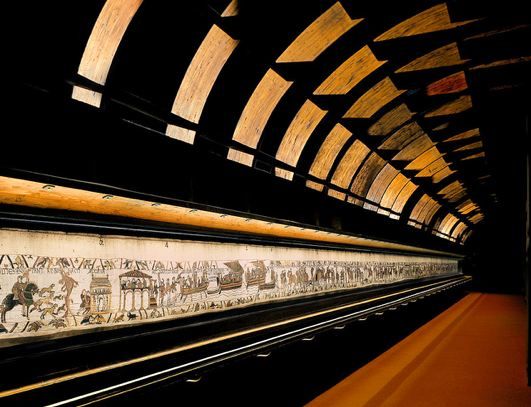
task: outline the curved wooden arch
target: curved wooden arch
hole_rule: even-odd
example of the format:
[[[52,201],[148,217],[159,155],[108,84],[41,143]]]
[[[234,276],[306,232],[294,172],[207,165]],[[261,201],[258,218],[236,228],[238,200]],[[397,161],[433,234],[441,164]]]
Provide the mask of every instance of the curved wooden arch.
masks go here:
[[[428,118],[440,116],[445,116],[452,115],[464,112],[472,108],[472,101],[470,95],[463,95],[451,101],[446,103],[438,108],[431,111],[425,114],[425,117]]]
[[[172,107],[171,112],[176,115],[194,123],[198,123],[206,101],[215,82],[224,66],[238,45],[239,41],[234,39],[221,29],[221,28],[214,24],[211,28],[198,48],[191,62],[188,67],[177,92]]]
[[[251,148],[256,149],[266,125],[271,115],[278,104],[293,83],[285,79],[272,69],[269,69],[258,84],[246,104],[236,126],[232,137],[233,141],[237,142]],[[235,149],[230,149],[227,158],[234,161],[251,166],[253,158],[248,154]]]
[[[359,83],[369,75],[387,62],[378,60],[371,50],[368,45],[365,45],[346,60],[328,76],[314,92],[314,95],[343,95],[349,92]]]
[[[453,42],[431,51],[417,58],[395,71],[396,73],[400,73],[431,69],[462,65],[468,61],[461,59],[460,53],[458,48],[457,43]]]
[[[368,134],[372,136],[384,136],[390,133],[411,119],[414,116],[406,105],[402,103],[388,112],[378,119],[375,123],[370,126],[368,130]]]
[[[285,163],[293,167],[296,167],[301,154],[309,138],[326,114],[328,112],[321,109],[310,100],[306,100],[293,119],[285,133],[279,146],[276,155],[276,159]],[[275,175],[290,180],[293,178],[293,172],[277,167],[275,170]]]
[[[398,161],[413,161],[423,153],[433,147],[434,145],[433,141],[425,134],[422,134],[406,145],[393,157],[393,160]]]
[[[380,150],[384,150],[397,151],[401,150],[406,146],[418,138],[422,136],[426,136],[424,130],[420,127],[416,121],[412,121],[397,129],[392,135],[388,137],[382,142],[378,148]]]
[[[104,5],[94,25],[81,59],[78,70],[78,74],[100,85],[105,85],[110,67],[113,61],[115,54],[128,27],[143,1],[144,0],[107,0]],[[101,102],[101,93],[91,91],[87,89],[76,86],[74,86],[72,97],[77,100],[99,107]]]
[[[305,62],[312,62],[323,52],[348,31],[364,19],[351,19],[339,1],[332,6],[309,25],[285,50],[275,62],[280,63]]]
[[[348,149],[340,161],[331,179],[331,183],[343,189],[348,189],[353,177],[363,162],[371,151],[363,142],[357,139]]]
[[[451,22],[446,3],[440,3],[409,18],[401,22],[379,36],[375,38],[376,42],[418,35],[440,31],[453,29],[460,26],[468,24],[474,20],[458,22]]]
[[[407,203],[412,196],[414,192],[419,188],[414,182],[408,181],[402,189],[396,198],[394,202],[392,207],[392,211],[397,213],[402,214],[404,208]],[[390,217],[395,219],[399,219],[398,215],[391,214]]]
[[[438,147],[434,146],[429,149],[423,153],[418,156],[405,167],[405,170],[412,170],[421,171],[431,164],[435,161],[441,158],[441,152],[436,148]]]
[[[367,203],[363,204],[363,208],[374,211],[378,211],[379,205],[384,195],[392,181],[398,176],[399,172],[396,168],[391,165],[392,164],[387,163],[380,171],[374,179],[369,188],[366,197],[369,201],[373,202],[378,205]]]
[[[377,154],[378,153],[372,152],[358,171],[353,180],[350,189],[353,194],[360,197],[366,197],[369,189],[380,172],[386,164],[386,161]],[[364,202],[355,198],[351,201],[357,205],[363,206]]]
[[[391,211],[397,198],[410,179],[403,175],[402,173],[398,172],[394,178],[389,184],[384,193],[380,201],[380,209],[378,209],[378,213],[386,215],[391,216]]]
[[[321,145],[313,162],[309,171],[309,174],[323,180],[327,179],[331,168],[342,148],[352,135],[353,134],[340,124],[339,123],[334,126]]]
[[[429,84],[426,88],[426,94],[429,96],[442,95],[462,92],[468,88],[468,86],[465,75],[464,71],[459,71]]]
[[[356,101],[343,116],[343,118],[370,118],[377,112],[389,103],[406,91],[404,90],[398,90],[389,77],[387,77],[382,80],[373,86],[358,99]]]

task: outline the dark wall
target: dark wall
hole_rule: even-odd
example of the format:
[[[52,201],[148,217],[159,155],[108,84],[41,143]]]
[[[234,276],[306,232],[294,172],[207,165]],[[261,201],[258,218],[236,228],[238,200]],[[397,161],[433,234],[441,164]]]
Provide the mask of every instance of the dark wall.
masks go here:
[[[526,218],[527,214],[526,207],[530,204],[527,200],[527,169],[529,130],[528,126],[529,106],[516,106],[508,100],[504,109],[498,104],[489,121],[487,144],[488,156],[495,171],[496,197],[497,203],[487,217],[470,238],[468,249],[469,257],[465,263],[465,270],[474,275],[477,289],[484,291],[501,292],[524,293],[528,272],[526,264]],[[500,116],[508,118],[502,124],[499,120]],[[517,136],[527,134],[526,138]]]

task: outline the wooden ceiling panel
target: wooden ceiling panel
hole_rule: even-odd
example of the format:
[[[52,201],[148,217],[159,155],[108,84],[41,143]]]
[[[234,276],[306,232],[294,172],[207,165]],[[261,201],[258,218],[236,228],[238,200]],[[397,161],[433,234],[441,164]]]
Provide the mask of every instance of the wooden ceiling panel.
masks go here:
[[[412,118],[413,115],[405,104],[401,104],[385,114],[380,118],[372,125],[368,128],[368,134],[372,136],[384,136],[390,133],[397,128]]]
[[[427,113],[425,116],[427,118],[452,115],[464,112],[472,108],[472,101],[470,95],[463,95],[458,98],[446,103],[438,108]]]
[[[321,179],[327,179],[329,172],[339,153],[347,141],[352,135],[352,134],[340,124],[336,124],[327,136],[320,148],[311,166],[309,173],[314,176]]]
[[[495,36],[512,32],[525,29],[529,27],[529,24],[520,24],[516,25],[503,28],[499,28],[491,30],[470,36],[466,37],[463,41],[479,40],[486,39],[484,38]]]
[[[390,184],[396,177],[399,173],[391,164],[386,164],[383,168],[378,174],[372,183],[367,193],[367,199],[374,203],[379,204],[386,191]],[[370,210],[376,211],[378,210],[378,206],[367,203],[365,203],[363,207]]]
[[[294,172],[292,171],[277,167],[275,169],[275,175],[280,178],[286,179],[287,180],[292,181],[294,176]]]
[[[370,118],[378,111],[387,104],[406,91],[404,90],[398,90],[390,78],[386,77],[372,87],[355,102],[343,116],[345,118]]]
[[[419,199],[413,208],[410,215],[410,219],[416,221],[423,223],[420,220],[420,214],[423,209],[429,202],[433,201],[427,194],[423,194]]]
[[[346,197],[346,194],[342,192],[340,192],[334,189],[329,189],[328,191],[328,195],[337,199],[344,201]]]
[[[471,143],[464,146],[458,148],[453,151],[455,152],[460,152],[467,151],[475,149],[483,148],[483,144],[482,141],[478,141],[478,142]]]
[[[351,19],[340,3],[338,1],[306,28],[289,46],[275,62],[280,63],[303,62],[309,62],[313,61],[332,44],[353,27],[364,19]]]
[[[380,201],[380,206],[388,209],[392,209],[393,205],[401,191],[410,180],[405,176],[401,173],[397,173],[393,180],[390,183]]]
[[[419,215],[419,222],[427,226],[428,225],[430,224],[435,214],[441,207],[439,203],[434,200],[430,199],[430,201],[426,204],[422,210]]]
[[[463,185],[460,181],[455,181],[438,191],[437,194],[443,197],[443,199],[447,200],[451,202],[455,202],[465,196],[466,191]]]
[[[448,30],[467,24],[473,21],[451,22],[446,3],[440,3],[409,18],[401,22],[376,38],[375,41],[384,41],[394,39],[435,32],[437,31]]]
[[[366,45],[350,57],[333,72],[314,92],[315,95],[342,95],[346,94],[356,86],[356,85],[386,62],[378,60],[372,52],[370,48]]]
[[[370,152],[370,150],[364,143],[359,140],[355,140],[353,144],[349,148],[339,163],[335,171],[331,180],[331,183],[345,189],[347,189],[353,177],[360,166]]]
[[[142,0],[107,0],[104,5],[99,15],[88,40],[78,69],[78,74],[85,77],[98,84],[105,85],[108,73],[116,52],[124,34],[137,11],[142,3]]]
[[[306,187],[313,189],[317,191],[322,192],[324,188],[324,185],[320,183],[315,182],[310,180],[307,180],[306,183]]]
[[[170,124],[167,126],[165,134],[169,137],[178,140],[185,142],[189,144],[193,144],[195,139],[196,132],[194,130],[188,129],[174,125]]]
[[[415,71],[445,67],[461,65],[468,61],[461,59],[457,43],[453,42],[436,49],[410,62],[396,71],[396,73],[410,72]]]
[[[269,69],[264,76],[250,97],[244,109],[236,126],[233,136],[233,140],[252,148],[256,148],[266,125],[272,113],[281,99],[293,83],[285,80],[273,70]]]
[[[234,17],[238,15],[239,15],[239,1],[241,0],[232,0],[227,6],[224,10],[221,15],[221,17]]]
[[[463,243],[467,241],[473,232],[473,229],[469,229],[464,231],[462,236],[460,237],[460,241]]]
[[[474,128],[476,129],[471,129],[458,134],[448,138],[444,140],[444,143],[448,142],[452,142],[459,141],[478,136],[480,135],[479,130],[479,128]]]
[[[442,221],[438,229],[440,232],[446,235],[450,235],[450,233],[455,224],[460,220],[452,214],[448,213]]]
[[[483,69],[496,68],[502,66],[524,63],[531,61],[531,56],[523,56],[521,57],[513,58],[501,60],[494,61],[489,63],[479,64],[468,69],[472,70],[479,70]]]
[[[464,202],[460,204],[456,207],[459,213],[466,215],[472,212],[479,207],[470,199],[469,199]]]
[[[205,104],[209,94],[219,74],[227,61],[237,46],[239,41],[232,38],[220,28],[214,24],[197,50],[186,72],[175,97],[171,111],[174,114],[194,123],[198,123]]]
[[[239,163],[247,166],[252,167],[254,159],[254,157],[252,154],[246,153],[237,149],[233,148],[229,148],[229,150],[227,156],[228,159]]]
[[[405,167],[406,170],[413,170],[420,171],[424,169],[429,165],[440,158],[441,158],[441,154],[439,150],[434,146],[420,155]]]
[[[484,215],[482,213],[478,213],[473,216],[472,215],[469,219],[472,223],[476,224],[480,222],[480,221],[484,219]]]
[[[468,86],[464,72],[462,71],[450,75],[436,81],[427,86],[426,91],[428,96],[442,95],[446,94],[457,93],[466,90]]]
[[[423,153],[435,145],[433,142],[427,135],[423,134],[415,139],[404,147],[393,158],[393,160],[400,161],[411,161],[415,159]]]
[[[367,159],[360,169],[352,182],[351,191],[354,194],[361,197],[366,197],[368,191],[375,179],[386,164],[385,160],[382,159],[378,154],[373,152]],[[363,201],[358,201],[360,202],[355,202],[359,205],[363,205]]]
[[[384,141],[377,149],[384,150],[400,150],[413,141],[422,135],[426,135],[423,130],[416,121],[412,121],[399,129]]]
[[[401,213],[404,207],[414,192],[417,190],[418,186],[409,180],[406,185],[403,187],[392,206],[392,210],[397,213]]]
[[[314,130],[327,113],[309,100],[306,100],[290,124],[281,142],[276,154],[276,159],[294,167],[296,166],[305,145]],[[277,170],[281,169],[275,168],[276,175],[280,176]]]
[[[102,99],[102,93],[91,90],[83,87],[77,86],[73,86],[72,95],[72,99],[91,105],[98,108],[100,107]]]
[[[436,131],[440,131],[444,130],[449,127],[450,123],[451,122],[445,122],[433,128],[432,130],[438,132]]]
[[[455,173],[456,171],[449,168],[450,167],[446,167],[441,170],[433,175],[432,177],[432,181],[435,185],[436,184],[447,178],[449,176]]]
[[[415,177],[431,177],[448,166],[448,164],[445,160],[445,159],[441,157],[441,158],[437,159],[428,165],[423,168],[420,172],[415,175]]]
[[[468,229],[468,226],[463,222],[459,222],[454,228],[451,233],[451,236],[456,239],[458,239],[461,234],[466,230]]]
[[[486,157],[485,156],[485,152],[481,152],[479,153],[473,154],[469,156],[462,158],[461,161],[465,161],[477,159]]]

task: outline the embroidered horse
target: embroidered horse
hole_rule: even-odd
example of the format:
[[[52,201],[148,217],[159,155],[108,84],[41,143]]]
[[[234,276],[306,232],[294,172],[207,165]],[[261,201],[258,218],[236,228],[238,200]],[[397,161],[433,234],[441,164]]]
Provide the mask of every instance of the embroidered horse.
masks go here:
[[[34,283],[19,283],[21,282],[15,284],[13,290],[14,292],[7,295],[0,306],[0,322],[6,322],[6,313],[10,311],[20,304],[22,307],[22,316],[26,316],[29,320],[29,308],[34,302],[33,297],[39,290],[38,286]]]

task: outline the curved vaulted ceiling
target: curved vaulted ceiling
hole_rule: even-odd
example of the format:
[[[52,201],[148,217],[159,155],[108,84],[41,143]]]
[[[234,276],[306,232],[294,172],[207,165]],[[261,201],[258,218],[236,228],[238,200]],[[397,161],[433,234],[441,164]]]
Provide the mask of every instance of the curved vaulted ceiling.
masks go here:
[[[225,159],[253,168],[266,163],[272,177],[282,178],[286,183],[301,183],[331,199],[337,199],[424,230],[451,241],[463,243],[485,215],[483,204],[491,199],[491,190],[474,185],[488,179],[489,171],[479,117],[481,113],[477,90],[478,74],[528,63],[531,57],[518,48],[513,54],[478,51],[492,40],[499,47],[515,33],[525,36],[530,27],[525,24],[507,24],[459,4],[429,1],[378,8],[347,1],[305,2],[298,15],[283,10],[281,2],[273,2],[254,30],[252,26],[261,13],[244,1],[211,1],[196,7],[185,17],[198,22],[193,36],[183,33],[168,43],[167,53],[179,54],[179,60],[157,77],[152,71],[127,73],[128,65],[141,57],[134,55],[143,37],[142,30],[156,29],[158,15],[152,2],[137,0],[105,0],[94,22],[78,65],[79,82],[73,85],[72,98],[103,110],[117,88],[150,100],[149,87],[161,88],[168,97],[149,101],[167,115],[162,132],[177,143],[184,142],[202,148],[197,139],[207,138],[223,146]],[[136,81],[149,84],[137,88]],[[282,18],[262,22],[276,15]]]

